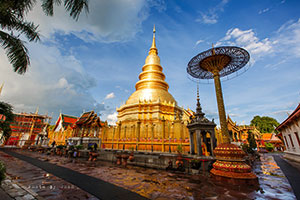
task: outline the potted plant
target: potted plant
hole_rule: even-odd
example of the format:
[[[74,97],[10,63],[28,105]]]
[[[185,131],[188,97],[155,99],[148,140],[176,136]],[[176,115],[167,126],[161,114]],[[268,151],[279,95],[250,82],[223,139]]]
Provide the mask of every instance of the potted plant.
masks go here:
[[[129,161],[132,162],[134,161],[134,147],[132,147],[130,148],[131,152],[129,156]]]
[[[116,159],[117,159],[116,163],[117,165],[121,165],[122,163],[122,155],[118,153],[116,154],[115,155]]]
[[[64,145],[58,145],[56,148],[56,154],[60,156],[62,155],[62,150],[64,147]]]
[[[184,170],[183,161],[182,153],[183,151],[181,143],[180,145],[177,145],[177,152],[178,154],[176,162],[176,166],[178,170],[182,171]]]
[[[77,145],[74,147],[74,151],[73,156],[76,157],[80,157],[80,150],[83,149],[83,145]]]
[[[189,161],[191,168],[192,174],[198,174],[199,170],[201,166],[201,161],[197,159],[192,159]]]
[[[69,145],[66,150],[66,156],[69,158],[71,158],[74,152],[74,146],[73,145]]]
[[[129,157],[130,156],[126,153],[122,155],[122,156],[123,163],[122,163],[126,168],[127,164],[127,161]]]

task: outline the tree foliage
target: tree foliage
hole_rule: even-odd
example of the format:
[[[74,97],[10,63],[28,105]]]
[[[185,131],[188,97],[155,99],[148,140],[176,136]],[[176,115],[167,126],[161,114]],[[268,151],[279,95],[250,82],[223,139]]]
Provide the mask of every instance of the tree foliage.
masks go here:
[[[0,0],[0,44],[4,49],[9,60],[13,67],[14,71],[20,74],[24,74],[30,64],[30,60],[28,55],[28,51],[20,37],[23,34],[28,40],[30,42],[34,41],[35,42],[40,40],[38,29],[38,26],[33,23],[34,22],[29,22],[25,19],[27,14],[32,10],[36,3],[36,0]],[[60,5],[63,3],[66,11],[69,12],[70,16],[76,20],[77,20],[82,10],[85,9],[88,13],[88,0],[42,0],[42,8],[45,14],[52,16],[54,12],[53,9],[54,5]]]
[[[267,151],[272,152],[274,149],[274,145],[271,143],[265,143],[265,147]]]
[[[251,126],[255,126],[261,133],[270,133],[274,132],[275,128],[280,125],[279,124],[277,120],[271,117],[265,116],[261,117],[259,116],[255,116],[251,121]]]
[[[0,131],[2,131],[2,135],[0,139],[1,142],[4,138],[4,140],[8,138],[9,138],[10,134],[11,134],[10,123],[11,122],[14,120],[13,108],[12,107],[10,104],[4,102],[0,102],[0,115],[2,115],[4,116],[4,120],[1,120],[0,123]]]

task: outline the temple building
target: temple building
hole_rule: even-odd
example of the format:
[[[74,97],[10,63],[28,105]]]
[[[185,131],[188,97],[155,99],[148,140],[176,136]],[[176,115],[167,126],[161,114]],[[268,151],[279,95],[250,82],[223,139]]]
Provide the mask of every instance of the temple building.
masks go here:
[[[266,143],[270,143],[273,144],[274,148],[274,151],[283,151],[284,149],[284,145],[281,139],[274,133],[262,133],[261,138],[260,138],[256,140],[257,142],[258,151],[265,150],[265,147]]]
[[[259,130],[254,126],[248,125],[237,125],[237,123],[232,120],[228,114],[227,119],[227,124],[228,130],[230,137],[231,141],[240,144],[238,143],[243,143],[247,141],[248,135],[249,132],[253,133],[256,139],[257,139],[261,138],[261,134]],[[219,133],[220,131],[221,130],[216,131]]]
[[[89,143],[95,143],[100,144],[100,140],[102,133],[102,127],[106,124],[103,122],[101,122],[100,118],[94,111],[90,111],[84,113],[79,117],[72,116],[64,114],[60,114],[53,129],[49,131],[48,135],[49,139],[49,146],[54,140],[56,143],[56,145],[66,145],[69,141],[76,145],[83,145],[86,149]]]
[[[5,145],[23,146],[25,143],[25,141],[30,141],[31,144],[38,144],[45,143],[45,139],[47,139],[47,136],[46,129],[49,124],[49,121],[50,117],[46,115],[40,115],[36,112],[37,113],[15,113],[14,121],[10,124],[10,127],[12,131],[11,136],[6,140]]]
[[[84,148],[87,148],[89,144],[93,144],[95,143],[100,144],[100,140],[102,133],[102,128],[105,124],[101,121],[99,116],[94,111],[90,111],[82,114],[78,120],[75,123],[73,127],[72,137],[67,138],[69,141],[76,145],[83,145]]]
[[[60,113],[59,117],[55,124],[55,126],[53,130],[56,132],[63,131],[67,130],[70,126],[72,129],[75,123],[78,119],[78,117],[73,116]]]
[[[78,117],[73,116],[60,113],[60,114],[56,122],[54,127],[50,130],[48,132],[49,144],[52,144],[53,141],[55,141],[57,145],[64,144],[65,144],[67,139],[70,137],[72,137],[73,130],[75,123],[78,119]]]
[[[189,141],[189,133],[186,124],[193,112],[188,110],[183,111],[184,109],[178,106],[173,96],[168,91],[169,86],[165,79],[166,78],[163,72],[163,67],[161,66],[155,39],[155,29],[154,27],[152,44],[144,65],[139,76],[139,80],[135,85],[136,90],[128,99],[125,104],[117,108],[118,116],[117,126],[104,128],[102,139],[103,148],[116,149],[132,149],[146,151],[177,152],[178,145],[181,145],[184,153],[190,152]]]
[[[299,104],[292,114],[289,115],[287,119],[282,122],[276,129],[276,130],[280,132],[278,135],[283,138],[284,143],[286,148],[285,152],[285,156],[286,158],[300,162],[300,104]]]

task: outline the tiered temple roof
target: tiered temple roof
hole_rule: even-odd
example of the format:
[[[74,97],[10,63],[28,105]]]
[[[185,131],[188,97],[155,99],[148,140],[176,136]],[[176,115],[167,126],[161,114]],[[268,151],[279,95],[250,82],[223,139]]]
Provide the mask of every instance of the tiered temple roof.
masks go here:
[[[101,127],[104,125],[103,122],[101,124],[100,117],[93,111],[88,111],[90,112],[86,112],[82,114],[80,118],[76,121],[75,126],[90,126],[95,125]]]
[[[56,132],[61,130],[63,131],[67,129],[69,127],[74,128],[72,127],[76,124],[75,123],[78,119],[78,117],[73,116],[64,114],[60,114],[60,115],[57,121],[56,122],[55,126],[53,130]]]

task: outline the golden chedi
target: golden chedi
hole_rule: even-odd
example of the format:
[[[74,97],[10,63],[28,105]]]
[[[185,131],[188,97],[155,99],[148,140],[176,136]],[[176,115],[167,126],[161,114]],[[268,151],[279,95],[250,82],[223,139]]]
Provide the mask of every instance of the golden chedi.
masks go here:
[[[187,124],[181,118],[186,118],[182,108],[178,107],[177,103],[173,97],[168,91],[169,86],[165,80],[165,77],[156,46],[155,39],[155,27],[153,33],[153,39],[151,47],[137,82],[135,86],[136,90],[128,99],[125,104],[117,108],[118,116],[118,120],[115,126],[108,127],[103,129],[102,140],[102,147],[109,149],[119,149],[123,150],[130,149],[134,149],[140,151],[176,152],[178,145],[182,145],[183,152],[186,153],[189,151],[189,134],[185,124]]]
[[[173,97],[168,91],[169,86],[165,80],[165,76],[163,72],[162,73],[163,68],[160,64],[160,59],[158,55],[158,51],[156,47],[155,38],[155,27],[153,33],[153,42],[148,55],[145,61],[145,65],[143,66],[142,71],[139,76],[139,80],[135,86],[136,90],[128,99],[124,105],[117,109],[118,113],[118,121],[124,122],[133,122],[139,120],[143,122],[155,122],[159,121],[163,119],[174,121],[176,115],[182,115],[182,109],[177,106],[177,103]]]

